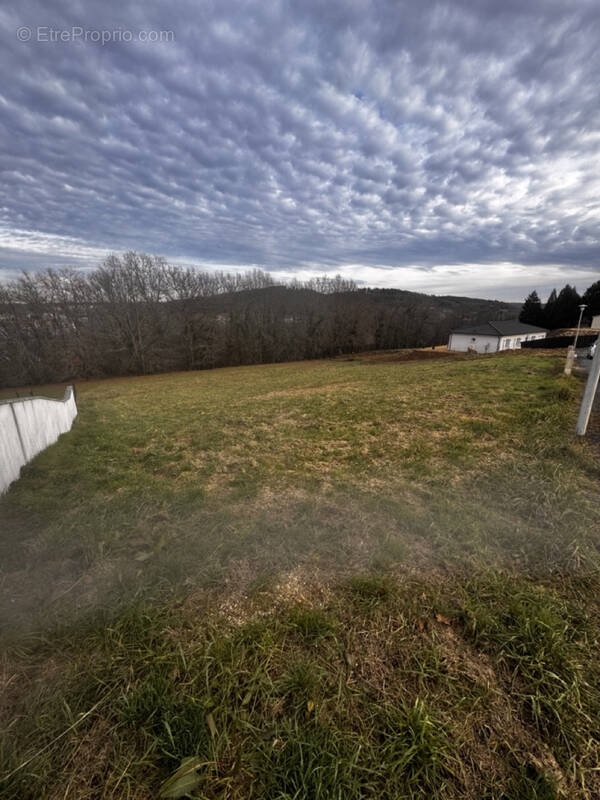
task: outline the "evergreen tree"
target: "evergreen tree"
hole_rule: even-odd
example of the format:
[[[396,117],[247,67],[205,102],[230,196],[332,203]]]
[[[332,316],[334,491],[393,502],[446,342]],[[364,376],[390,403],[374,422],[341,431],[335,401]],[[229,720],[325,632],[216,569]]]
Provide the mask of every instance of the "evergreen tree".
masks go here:
[[[544,326],[544,313],[540,299],[536,291],[534,289],[526,298],[519,315],[519,320],[520,322],[536,326]]]
[[[580,312],[579,306],[581,303],[581,298],[575,288],[568,284],[559,292],[556,302],[555,311],[557,322],[554,327],[563,328],[576,327]]]
[[[600,314],[600,280],[590,285],[584,294],[582,300],[587,306],[584,312],[586,316],[591,318],[592,316]]]

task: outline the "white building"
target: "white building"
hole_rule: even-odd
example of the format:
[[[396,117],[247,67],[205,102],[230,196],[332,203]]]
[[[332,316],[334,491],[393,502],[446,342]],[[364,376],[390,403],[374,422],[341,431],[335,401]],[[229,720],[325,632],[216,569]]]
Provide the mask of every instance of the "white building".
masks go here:
[[[450,335],[448,345],[449,350],[466,352],[472,350],[479,353],[496,352],[502,350],[519,349],[523,341],[546,338],[547,331],[544,329],[517,321],[519,320],[507,320],[490,322],[461,328],[453,330]]]
[[[600,330],[600,315],[595,315],[592,319],[592,321],[590,327],[594,330]]]

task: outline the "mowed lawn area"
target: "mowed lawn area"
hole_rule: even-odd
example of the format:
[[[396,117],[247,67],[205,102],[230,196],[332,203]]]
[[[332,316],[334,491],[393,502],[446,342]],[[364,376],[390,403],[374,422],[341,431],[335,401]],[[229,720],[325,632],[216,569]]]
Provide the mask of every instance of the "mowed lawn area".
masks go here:
[[[600,572],[600,451],[593,442],[575,441],[574,430],[581,384],[562,375],[562,358],[531,352],[407,362],[366,357],[88,382],[78,385],[79,415],[72,430],[30,464],[0,502],[0,622],[3,637],[0,678],[0,797],[5,798],[147,798],[187,796],[215,800],[351,800],[355,798],[462,798],[511,800],[600,797]]]

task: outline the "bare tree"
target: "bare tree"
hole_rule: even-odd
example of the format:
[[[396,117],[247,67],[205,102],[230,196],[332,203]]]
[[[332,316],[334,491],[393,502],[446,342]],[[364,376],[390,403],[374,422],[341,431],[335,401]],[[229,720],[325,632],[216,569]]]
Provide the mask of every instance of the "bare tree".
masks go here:
[[[114,375],[141,374],[173,370],[325,357],[364,350],[423,346],[444,341],[449,329],[465,319],[458,298],[442,298],[450,310],[442,313],[428,296],[409,293],[359,289],[354,282],[338,276],[276,284],[269,274],[257,268],[246,272],[213,272],[167,264],[164,259],[142,253],[131,252],[110,256],[94,271],[54,270],[22,275],[19,279],[0,286],[0,381],[4,386]],[[490,313],[484,307],[477,314]]]

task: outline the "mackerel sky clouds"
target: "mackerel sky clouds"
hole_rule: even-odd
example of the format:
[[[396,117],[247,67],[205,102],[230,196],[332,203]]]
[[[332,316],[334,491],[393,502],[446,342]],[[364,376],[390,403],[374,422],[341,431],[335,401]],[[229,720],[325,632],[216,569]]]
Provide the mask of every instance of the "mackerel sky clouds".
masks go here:
[[[460,0],[420,3],[377,0],[218,1],[118,2],[5,0],[0,8],[0,173],[0,277],[49,266],[95,267],[106,253],[135,249],[162,255],[174,263],[231,269],[259,266],[283,277],[339,272],[367,284],[433,292],[517,299],[536,286],[542,294],[569,281],[582,290],[600,276],[600,5],[596,0]]]

